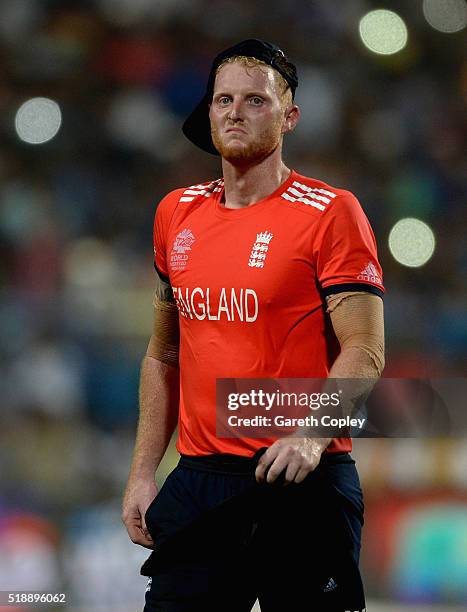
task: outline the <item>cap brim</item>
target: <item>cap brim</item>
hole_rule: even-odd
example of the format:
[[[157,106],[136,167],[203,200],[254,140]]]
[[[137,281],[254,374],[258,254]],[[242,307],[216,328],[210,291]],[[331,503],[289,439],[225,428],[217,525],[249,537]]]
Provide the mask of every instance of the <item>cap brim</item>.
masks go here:
[[[209,116],[209,109],[210,99],[207,93],[182,125],[182,130],[186,137],[194,144],[206,152],[218,156],[219,154],[212,141],[211,134],[211,128]]]

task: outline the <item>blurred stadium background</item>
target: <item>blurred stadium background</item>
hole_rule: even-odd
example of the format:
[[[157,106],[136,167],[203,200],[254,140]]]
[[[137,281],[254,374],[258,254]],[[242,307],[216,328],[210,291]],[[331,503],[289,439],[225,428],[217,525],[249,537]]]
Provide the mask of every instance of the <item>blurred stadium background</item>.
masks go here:
[[[285,158],[291,168],[355,192],[373,224],[386,279],[387,377],[462,377],[467,370],[467,227],[466,204],[467,6],[464,0],[405,0],[377,3],[366,0],[215,0],[0,0],[0,381],[1,403],[0,456],[0,589],[66,592],[70,610],[141,610],[146,582],[138,573],[147,551],[130,544],[120,520],[120,505],[134,439],[139,365],[151,330],[154,272],[152,262],[152,222],[158,200],[170,189],[219,176],[218,160],[197,150],[181,135],[180,123],[202,92],[213,54],[235,41],[255,36],[278,42],[298,64],[300,80],[297,98],[303,113],[297,132],[286,139]],[[372,440],[357,440],[354,445],[366,499],[366,521],[362,566],[372,611],[449,609],[467,605],[467,446],[464,440]],[[173,445],[158,473],[159,485],[177,460]]]

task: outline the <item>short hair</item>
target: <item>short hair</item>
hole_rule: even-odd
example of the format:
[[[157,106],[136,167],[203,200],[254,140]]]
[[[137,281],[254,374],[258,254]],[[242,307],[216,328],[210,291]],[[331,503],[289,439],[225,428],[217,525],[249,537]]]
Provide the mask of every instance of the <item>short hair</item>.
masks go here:
[[[236,62],[240,63],[248,68],[257,67],[261,67],[263,66],[273,68],[274,77],[281,101],[284,104],[292,102],[292,92],[289,84],[283,76],[274,67],[267,63],[254,57],[238,55],[226,58],[217,67],[215,75],[217,76],[223,66]],[[282,68],[286,71],[288,70],[287,63],[284,61]],[[282,56],[278,56],[276,60],[278,64]],[[289,91],[291,95],[287,95]]]

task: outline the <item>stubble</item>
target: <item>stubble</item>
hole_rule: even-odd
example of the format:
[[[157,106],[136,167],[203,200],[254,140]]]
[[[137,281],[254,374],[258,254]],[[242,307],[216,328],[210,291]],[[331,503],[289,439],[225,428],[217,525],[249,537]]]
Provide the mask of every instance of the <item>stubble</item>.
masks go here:
[[[235,165],[240,165],[258,163],[266,158],[275,151],[281,142],[282,138],[281,129],[281,119],[279,118],[272,122],[259,133],[258,137],[246,144],[242,144],[238,142],[228,142],[225,136],[221,136],[215,127],[211,125],[211,132],[212,140],[221,157]]]

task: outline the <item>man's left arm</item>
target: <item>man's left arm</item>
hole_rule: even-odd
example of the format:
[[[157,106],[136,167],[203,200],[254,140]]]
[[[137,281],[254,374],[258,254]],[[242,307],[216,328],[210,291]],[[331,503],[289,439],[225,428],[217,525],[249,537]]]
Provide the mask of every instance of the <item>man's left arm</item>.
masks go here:
[[[383,371],[384,365],[384,326],[383,301],[379,296],[363,291],[335,293],[326,297],[327,308],[335,334],[339,342],[341,350],[329,373],[329,379],[359,379],[352,384],[351,393],[345,393],[342,408],[345,414],[353,414],[359,402],[367,396]],[[286,484],[293,482],[299,483],[318,465],[322,454],[333,438],[324,438],[308,437],[306,429],[302,431],[304,437],[300,437],[300,429],[295,436],[282,438],[276,441],[261,457],[256,470],[256,478],[258,482],[265,480],[269,483],[274,481],[281,472],[286,469],[285,478]]]

